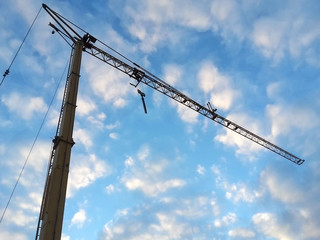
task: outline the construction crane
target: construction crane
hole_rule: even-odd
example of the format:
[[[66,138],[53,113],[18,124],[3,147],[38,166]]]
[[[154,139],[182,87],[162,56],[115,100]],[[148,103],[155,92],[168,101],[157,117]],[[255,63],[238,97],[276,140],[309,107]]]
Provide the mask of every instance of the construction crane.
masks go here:
[[[136,87],[141,83],[146,85],[193,110],[215,122],[272,151],[298,165],[302,164],[304,160],[275,145],[270,142],[235,123],[216,113],[217,109],[213,109],[209,101],[205,107],[184,94],[140,66],[114,50],[105,44],[48,7],[46,4],[42,4],[45,11],[50,15],[57,25],[49,23],[53,33],[57,32],[72,48],[70,63],[60,115],[56,135],[53,141],[51,156],[48,169],[47,176],[35,239],[46,240],[53,240],[60,239],[61,235],[64,209],[71,152],[74,142],[72,137],[75,114],[81,62],[82,52],[86,52],[107,64],[129,76],[135,82],[130,84]],[[116,54],[112,55],[96,46],[97,41]],[[147,111],[144,99],[145,94],[138,89],[138,92],[141,96],[145,112]],[[116,58],[114,55],[121,56]]]

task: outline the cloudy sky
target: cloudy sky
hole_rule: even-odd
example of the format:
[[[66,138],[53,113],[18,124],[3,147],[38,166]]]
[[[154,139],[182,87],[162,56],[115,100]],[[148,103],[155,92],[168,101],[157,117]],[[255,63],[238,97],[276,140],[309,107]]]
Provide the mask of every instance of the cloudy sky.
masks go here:
[[[174,102],[167,97],[145,86],[139,85],[139,89],[146,94],[145,98],[148,114],[144,113],[140,95],[129,83],[133,81],[124,74],[87,54],[83,54],[74,136],[70,171],[63,229],[63,240],[94,239],[98,240],[201,239],[320,239],[320,173],[320,97],[320,4],[318,0],[238,0],[173,0],[94,0],[48,0],[46,4],[111,47],[203,105],[210,101],[220,114],[307,161],[299,166],[225,129],[221,126]],[[72,48],[57,34],[52,34],[48,23],[53,21],[42,9],[35,25],[0,88],[0,209],[2,214],[24,163],[28,160],[13,196],[0,225],[0,239],[34,239],[52,140],[55,136],[66,75],[65,71]],[[10,64],[29,27],[43,2],[36,0],[11,0],[0,2],[0,70],[4,72]],[[45,121],[31,153],[30,150],[45,117]]]

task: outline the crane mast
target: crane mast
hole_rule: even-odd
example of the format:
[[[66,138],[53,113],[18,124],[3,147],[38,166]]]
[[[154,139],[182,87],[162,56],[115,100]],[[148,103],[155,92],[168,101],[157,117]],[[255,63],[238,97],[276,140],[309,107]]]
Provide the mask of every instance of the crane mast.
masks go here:
[[[56,12],[51,9],[45,4],[42,5],[46,11],[55,21],[58,27],[51,23],[48,24],[53,28],[53,32],[57,32],[72,48],[70,64],[60,116],[55,139],[54,139],[44,192],[36,235],[36,239],[45,240],[56,240],[61,238],[61,234],[69,168],[71,152],[71,149],[74,144],[72,137],[74,123],[81,62],[82,52],[86,52],[113,67],[126,74],[136,82],[132,85],[136,87],[141,83],[146,85],[193,110],[215,122],[272,151],[296,164],[301,165],[304,160],[275,145],[261,137],[216,113],[216,109],[212,108],[210,102],[205,107],[184,94],[132,61],[118,53],[122,58],[122,60],[96,46],[95,43],[98,41],[107,47],[109,47]],[[82,33],[80,33],[73,28],[77,28]]]
[[[71,153],[71,149],[74,144],[72,136],[73,132],[77,95],[82,52],[83,45],[83,41],[79,40],[74,46],[72,50],[68,76],[67,79],[61,112],[56,135],[53,141],[53,146],[48,171],[39,219],[36,237],[37,240],[38,236],[40,240],[53,240],[61,238],[62,226],[65,202],[68,177]]]

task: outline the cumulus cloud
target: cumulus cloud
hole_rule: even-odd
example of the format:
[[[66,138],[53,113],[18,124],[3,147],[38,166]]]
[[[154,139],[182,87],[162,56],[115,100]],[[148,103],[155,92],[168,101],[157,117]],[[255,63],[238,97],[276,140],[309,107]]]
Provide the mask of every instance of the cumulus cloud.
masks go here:
[[[281,222],[280,223],[275,214],[266,212],[261,212],[263,213],[256,213],[252,218],[252,220],[255,225],[257,230],[265,234],[265,236],[274,238],[279,239],[296,239],[296,235],[290,226],[290,223]]]
[[[71,225],[69,226],[74,226],[74,224],[77,228],[81,228],[85,222],[87,218],[85,210],[81,209],[76,213],[75,213],[73,217],[72,216]]]
[[[47,166],[47,161],[49,157],[50,149],[51,145],[50,142],[40,141],[35,145],[35,146],[32,152],[30,153],[30,147],[28,146],[24,146],[20,148],[20,155],[19,159],[26,159],[28,156],[30,154],[28,162],[28,168],[32,168],[33,171],[34,169],[37,173],[41,173]]]
[[[254,152],[255,153],[264,149],[257,144],[247,139],[241,135],[230,130],[226,129],[222,129],[219,134],[215,138],[215,140],[224,144],[228,146],[237,147],[236,154],[245,156],[249,160],[254,160],[255,158]],[[261,129],[263,129],[257,121],[247,114],[243,113],[235,113],[227,116],[226,118],[238,124],[255,133],[260,136],[264,136],[261,133]]]
[[[137,154],[137,161],[133,157],[129,157],[125,160],[126,170],[121,179],[121,180],[128,190],[139,190],[145,195],[149,197],[154,197],[166,192],[171,189],[179,188],[183,187],[187,183],[183,180],[175,177],[174,178],[170,177],[165,174],[165,170],[170,167],[169,162],[165,159],[158,159],[156,162],[151,160],[153,157],[148,146],[144,146]]]
[[[224,190],[226,199],[227,199],[236,203],[241,202],[246,202],[250,203],[255,202],[256,199],[261,196],[260,192],[256,190],[251,188],[249,185],[242,182],[233,183],[228,180],[217,166],[213,165],[211,169],[215,177],[215,182],[220,188]]]
[[[228,38],[231,36],[236,36],[240,40],[244,39],[248,31],[248,30],[244,22],[244,13],[243,9],[245,8],[245,3],[239,3],[238,1],[230,0],[224,1],[222,5],[219,0],[215,0],[211,2],[210,12],[212,19],[210,24],[213,31],[220,33],[223,37]]]
[[[114,188],[115,190],[114,185],[110,184],[107,186],[106,185],[106,189],[105,187],[107,193],[110,194],[115,191],[114,190]]]
[[[289,27],[282,21],[278,21],[277,19],[267,18],[263,18],[256,21],[254,25],[252,35],[252,39],[254,43],[262,52],[265,56],[269,58],[273,58],[277,60],[282,58],[284,54],[284,50],[285,38],[285,30]],[[277,28],[273,27],[277,24]]]
[[[156,50],[157,46],[163,44],[163,42],[173,44],[177,44],[179,39],[181,38],[178,30],[176,26],[192,28],[200,31],[207,30],[210,26],[210,18],[209,11],[205,6],[205,4],[197,4],[196,2],[187,0],[189,1],[163,1],[159,2],[141,1],[131,1],[124,10],[124,21],[126,22],[126,26],[131,35],[138,39],[140,42],[139,48],[143,51],[148,53]],[[180,11],[175,11],[178,7]]]
[[[175,64],[169,64],[164,66],[164,75],[163,80],[170,85],[173,86],[180,80],[182,73],[182,68],[179,66]]]
[[[70,172],[69,176],[67,192],[67,197],[72,197],[76,191],[80,189],[88,186],[94,183],[97,179],[105,176],[110,174],[111,170],[109,166],[103,161],[99,159],[93,154],[87,156],[77,156],[77,161],[73,161]]]
[[[221,110],[229,110],[239,94],[232,86],[231,79],[227,75],[220,73],[217,67],[210,62],[204,62],[201,67],[198,73],[198,77],[199,85],[202,91],[206,94],[210,95],[210,100],[213,105],[217,108]]]
[[[216,219],[214,222],[214,226],[218,228],[222,227],[223,226],[227,226],[235,222],[236,222],[237,218],[237,215],[234,213],[230,213],[230,212],[225,216],[224,216],[220,219]]]
[[[282,59],[286,53],[295,58],[304,56],[309,63],[314,62],[309,58],[314,58],[313,52],[311,57],[309,51],[302,52],[304,51],[301,49],[309,49],[320,37],[320,31],[316,22],[316,18],[312,17],[305,17],[306,12],[308,11],[312,12],[312,9],[314,2],[309,5],[301,4],[301,1],[286,2],[282,8],[287,10],[282,12],[278,8],[274,13],[261,18],[256,19],[253,25],[253,29],[251,35],[251,39],[255,46],[261,51],[264,56],[278,61]],[[275,29],[274,26],[278,26]]]
[[[80,117],[81,116],[87,115],[91,112],[96,109],[97,106],[96,105],[93,101],[89,99],[83,98],[80,95],[77,100],[77,115],[78,113]]]
[[[201,175],[205,174],[205,167],[201,165],[198,165],[197,168],[197,173]]]
[[[134,165],[134,161],[132,157],[130,155],[125,161],[125,166],[128,167],[129,167]]]
[[[185,199],[167,198],[163,198],[159,200],[143,204],[132,209],[124,209],[124,211],[119,212],[117,218],[105,224],[102,238],[103,240],[120,239],[126,239],[130,240],[137,239],[189,239],[208,239],[213,236],[208,233],[207,229],[211,228],[210,221],[214,205],[209,197],[205,196],[197,196],[199,197]]]
[[[29,238],[26,235],[18,232],[17,232],[1,231],[0,234],[0,238],[3,239],[9,239],[11,238],[17,240],[26,240]]]
[[[91,147],[93,143],[91,137],[89,133],[86,129],[78,128],[76,129],[75,129],[73,134],[75,142],[78,142],[85,146],[86,148],[87,149]]]
[[[304,201],[305,197],[305,193],[302,189],[301,186],[297,185],[293,180],[293,176],[289,176],[282,174],[281,174],[273,169],[269,168],[264,170],[261,174],[260,179],[261,177],[261,181],[273,198],[278,199],[285,203],[298,203]]]
[[[270,197],[278,201],[278,205],[281,209],[281,215],[272,211],[259,212],[253,215],[252,221],[255,225],[255,229],[266,236],[282,239],[318,239],[320,236],[320,231],[317,226],[320,224],[318,216],[320,212],[320,206],[318,203],[318,199],[320,195],[320,189],[318,185],[314,185],[312,184],[307,188],[301,183],[299,175],[308,176],[307,179],[319,179],[319,173],[315,170],[309,169],[302,173],[296,172],[289,168],[284,173],[283,169],[279,169],[275,167],[269,167],[260,174],[262,193],[262,197]],[[286,206],[282,208],[281,206]]]
[[[118,138],[118,134],[113,132],[109,134],[109,137],[114,140],[117,140]]]
[[[62,232],[61,240],[70,240],[70,236],[66,235],[63,233]]]
[[[177,108],[177,112],[181,120],[187,123],[193,124],[197,122],[198,120],[199,113],[198,113],[191,109],[173,100],[171,100],[170,103]]]
[[[256,236],[255,232],[252,231],[252,230],[244,228],[237,228],[230,230],[228,233],[229,237],[234,238],[244,238],[242,239],[254,238]]]
[[[267,87],[267,95],[274,103],[266,105],[265,110],[267,122],[271,129],[270,132],[270,138],[274,141],[278,138],[286,137],[288,146],[292,145],[303,155],[311,155],[318,150],[317,144],[319,136],[318,126],[320,126],[320,118],[319,113],[315,110],[316,108],[298,95],[296,96],[292,96],[294,100],[289,102],[284,100],[284,96],[287,90],[283,82],[272,82]],[[297,145],[297,140],[302,138],[305,140]]]
[[[42,198],[43,188],[45,181],[45,177],[47,170],[47,166],[50,149],[50,142],[41,141],[39,140],[34,147],[25,166],[17,186],[18,186],[19,191],[15,191],[10,203],[9,207],[5,213],[2,223],[4,224],[5,228],[11,228],[7,226],[15,226],[17,229],[21,227],[22,230],[18,230],[12,233],[12,237],[16,236],[19,239],[27,239],[26,235],[30,230],[34,231],[38,217]],[[16,142],[14,147],[10,147],[6,154],[1,156],[4,161],[1,163],[3,171],[1,173],[0,181],[2,185],[3,192],[1,198],[3,203],[7,202],[8,192],[7,190],[11,190],[17,180],[18,177],[24,162],[29,153],[30,149],[26,146],[31,146],[30,142],[25,143],[22,145]],[[0,236],[5,236],[5,230]]]
[[[318,120],[319,118],[317,113],[312,109],[308,107],[304,106],[296,106],[298,105],[293,106],[288,104],[287,105],[281,104],[266,105],[266,111],[267,115],[270,120],[272,125],[271,130],[273,136],[276,137],[280,135],[286,135],[294,130],[300,130],[307,131],[313,129],[320,124]],[[311,118],[314,121],[310,121]],[[294,119],[294,121],[291,120]]]
[[[88,61],[90,62],[83,66],[85,70],[89,76],[89,82],[92,89],[95,94],[96,95],[104,100],[105,103],[111,103],[114,107],[119,108],[123,107],[127,104],[126,99],[130,93],[133,93],[132,88],[129,83],[130,82],[129,77],[118,70],[101,64],[96,64],[95,58]]]
[[[317,8],[317,1],[312,1],[308,4],[302,4],[300,0],[272,4],[272,11],[267,11],[271,8],[267,3],[261,2],[226,0],[221,4],[219,0],[209,1],[205,0],[200,2],[189,1],[185,2],[177,1],[172,2],[168,1],[155,2],[145,1],[133,1],[123,9],[121,5],[111,4],[115,11],[122,15],[124,23],[131,35],[140,40],[139,48],[143,51],[148,53],[154,51],[163,44],[174,45],[181,41],[185,33],[178,31],[182,27],[199,32],[200,31],[212,30],[216,34],[221,35],[227,42],[235,38],[240,42],[245,41],[252,43],[254,48],[267,58],[273,59],[277,62],[282,59],[286,54],[296,59],[300,57],[304,59],[309,63],[319,65],[316,56],[317,51],[314,45],[320,37],[319,22],[318,16],[315,12]],[[312,15],[307,15],[310,11]],[[178,13],[175,9],[179,9]]]
[[[36,113],[42,113],[46,112],[48,107],[47,106],[44,101],[42,97],[22,96],[20,93],[14,92],[8,95],[4,95],[1,99],[3,103],[7,106],[10,111],[15,113],[19,115],[23,119],[27,120],[31,119],[34,115]]]
[[[15,210],[13,211],[9,209],[6,212],[6,220],[10,223],[12,223],[17,226],[22,227],[29,228],[36,222],[37,218],[37,217],[25,211],[21,210]]]

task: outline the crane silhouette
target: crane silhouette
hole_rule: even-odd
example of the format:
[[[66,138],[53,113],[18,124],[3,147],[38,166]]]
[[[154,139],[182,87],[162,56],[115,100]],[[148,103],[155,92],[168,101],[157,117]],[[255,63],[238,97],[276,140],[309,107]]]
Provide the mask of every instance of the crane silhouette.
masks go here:
[[[213,121],[279,155],[298,165],[302,164],[304,160],[292,154],[217,113],[217,109],[213,108],[209,101],[205,106],[199,103],[168,84],[139,65],[124,56],[76,25],[48,7],[46,4],[41,5],[56,23],[49,23],[53,33],[57,33],[70,45],[72,49],[69,69],[56,135],[53,141],[51,156],[47,176],[36,234],[36,239],[47,240],[60,239],[61,235],[67,184],[71,152],[71,149],[74,144],[72,137],[76,107],[77,95],[80,73],[81,60],[82,52],[86,52],[107,64],[129,76],[134,82],[129,83],[135,87],[141,83],[148,86],[157,91],[193,110]],[[139,88],[138,92],[141,96],[145,113],[147,113],[147,111],[144,99],[145,95]],[[98,42],[115,54],[114,55],[104,50],[97,46]]]

